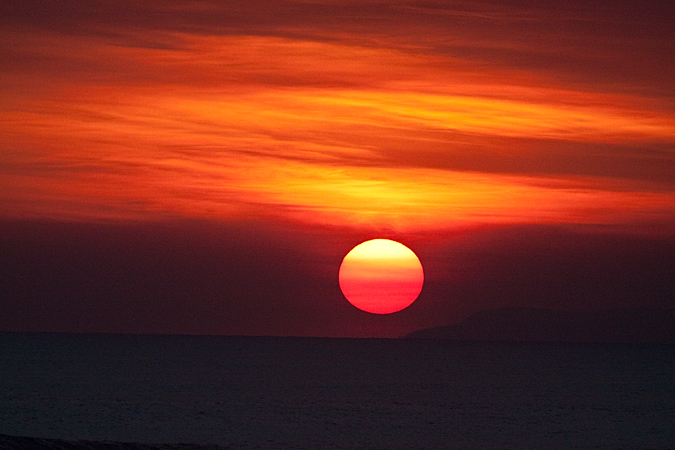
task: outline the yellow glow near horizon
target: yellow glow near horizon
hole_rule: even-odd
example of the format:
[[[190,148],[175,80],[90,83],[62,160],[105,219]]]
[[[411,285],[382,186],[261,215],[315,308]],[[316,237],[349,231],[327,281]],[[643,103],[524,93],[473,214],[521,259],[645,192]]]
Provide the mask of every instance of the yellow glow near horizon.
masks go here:
[[[375,239],[364,242],[352,249],[349,254],[351,259],[376,260],[382,259],[385,262],[378,262],[378,264],[389,264],[394,266],[401,265],[407,265],[410,261],[414,261],[418,260],[414,253],[404,246],[394,241],[386,239]]]

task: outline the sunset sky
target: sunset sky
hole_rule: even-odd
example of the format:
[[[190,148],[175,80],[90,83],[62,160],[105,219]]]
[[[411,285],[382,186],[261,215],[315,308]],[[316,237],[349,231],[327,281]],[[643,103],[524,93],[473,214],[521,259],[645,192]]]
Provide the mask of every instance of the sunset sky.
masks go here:
[[[672,2],[589,2],[391,1],[46,1],[30,0],[0,4],[0,287],[0,330],[328,336],[398,336],[420,328],[457,322],[480,310],[505,306],[586,309],[675,306],[675,7]],[[355,244],[374,238],[396,239],[416,251],[427,277],[420,298],[406,310],[385,317],[354,309],[342,296],[336,277],[343,257]]]

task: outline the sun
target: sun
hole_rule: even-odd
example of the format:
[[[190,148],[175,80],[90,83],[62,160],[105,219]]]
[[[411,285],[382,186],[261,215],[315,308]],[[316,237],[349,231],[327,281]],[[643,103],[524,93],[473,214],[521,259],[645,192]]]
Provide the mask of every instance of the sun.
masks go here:
[[[346,299],[355,307],[366,312],[377,314],[388,314],[400,311],[408,307],[416,300],[422,289],[424,281],[424,272],[420,261],[414,252],[401,243],[387,239],[373,239],[362,243],[353,248],[343,259],[339,272],[339,285]]]

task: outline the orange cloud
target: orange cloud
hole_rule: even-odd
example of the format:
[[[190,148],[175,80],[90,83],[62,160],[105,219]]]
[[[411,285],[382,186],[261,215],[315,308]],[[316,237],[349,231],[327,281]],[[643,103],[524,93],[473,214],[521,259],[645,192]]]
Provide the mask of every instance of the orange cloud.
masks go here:
[[[354,33],[332,34],[334,40],[252,35],[222,35],[166,30],[124,34],[125,39],[6,29],[0,36],[0,45],[13,51],[0,73],[4,88],[0,96],[0,132],[4,137],[4,151],[0,158],[0,203],[4,217],[53,217],[86,220],[113,219],[150,219],[175,216],[229,218],[254,215],[313,223],[409,229],[433,229],[484,223],[626,223],[675,219],[675,190],[661,171],[674,166],[675,114],[669,102],[631,92],[612,92],[558,83],[548,71],[480,64],[474,60],[401,44],[395,39],[373,41],[373,34],[358,40]],[[621,161],[609,177],[602,167],[586,161]],[[567,163],[554,170],[547,163],[556,151]],[[520,169],[512,170],[502,161],[517,161]],[[142,38],[157,45],[130,45]]]

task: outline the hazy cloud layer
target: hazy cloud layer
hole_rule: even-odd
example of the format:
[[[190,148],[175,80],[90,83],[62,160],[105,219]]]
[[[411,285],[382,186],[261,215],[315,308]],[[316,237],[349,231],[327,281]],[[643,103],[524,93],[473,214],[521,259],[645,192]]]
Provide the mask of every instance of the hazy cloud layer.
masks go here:
[[[407,309],[390,316],[377,316],[357,310],[342,297],[337,284],[337,274],[343,255],[364,237],[358,234],[336,234],[330,229],[298,230],[250,222],[227,225],[210,222],[179,222],[159,224],[96,225],[2,222],[0,278],[4,294],[0,307],[0,330],[27,331],[334,336],[400,336],[420,328],[458,322],[476,311],[507,306],[526,306],[570,310],[643,307],[672,308],[675,286],[669,269],[675,264],[674,240],[594,232],[590,234],[557,227],[512,227],[448,234],[441,240],[418,236],[390,235],[407,243],[417,252],[425,268],[426,282],[419,299]]]

